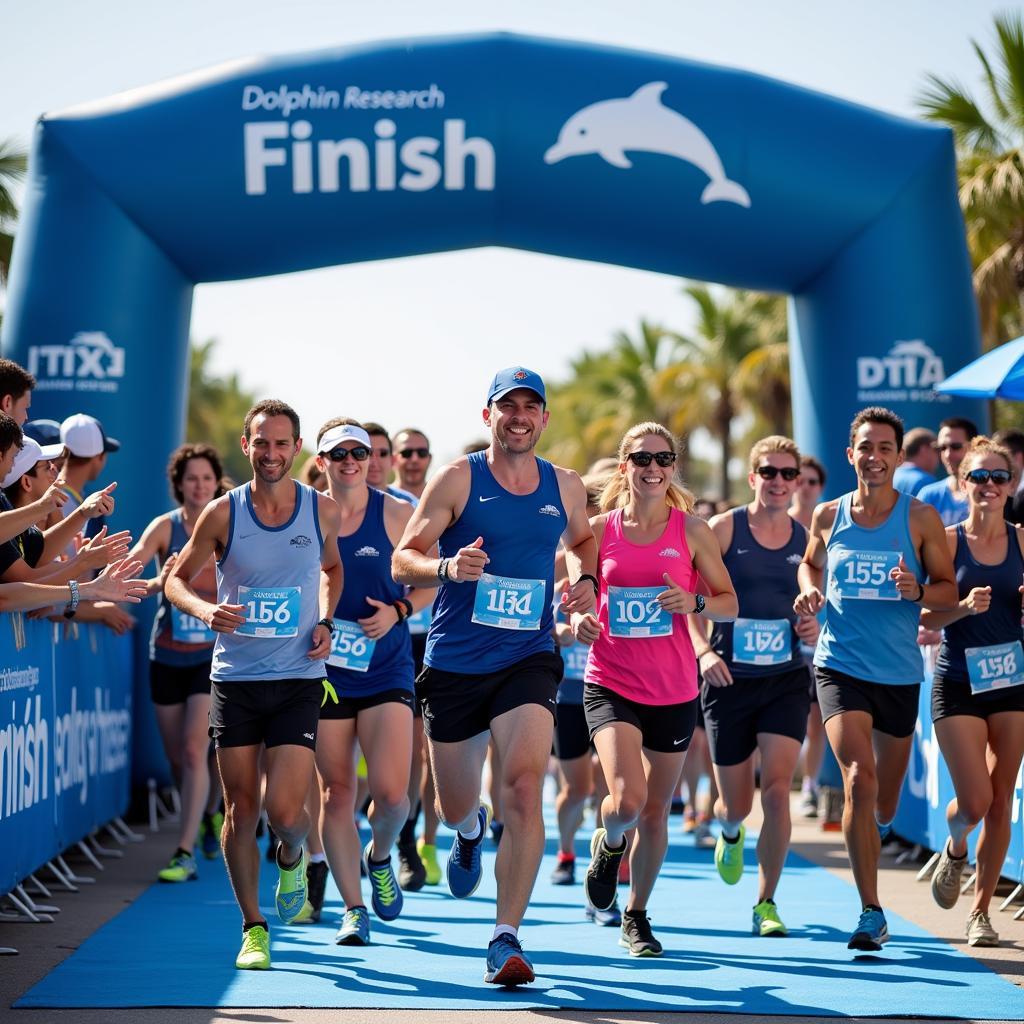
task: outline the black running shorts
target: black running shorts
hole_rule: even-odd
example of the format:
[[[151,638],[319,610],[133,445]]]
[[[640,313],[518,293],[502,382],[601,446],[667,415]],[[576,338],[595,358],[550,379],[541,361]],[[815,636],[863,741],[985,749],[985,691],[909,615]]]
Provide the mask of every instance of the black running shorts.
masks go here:
[[[959,681],[936,675],[933,680],[931,695],[931,716],[933,722],[943,718],[964,715],[986,719],[993,714],[1004,712],[1024,712],[1024,686],[1009,687],[982,694],[972,694],[969,681]]]
[[[565,703],[557,703],[556,708],[556,721],[554,741],[555,756],[561,760],[573,760],[590,753],[592,746],[583,704]]]
[[[363,696],[339,696],[337,705],[328,694],[320,710],[320,720],[354,719],[362,711],[387,703],[400,703],[412,710],[416,702],[413,692],[407,689],[394,688]]]
[[[605,726],[615,723],[627,723],[638,729],[641,734],[643,747],[656,752],[681,753],[687,750],[695,727],[698,699],[674,705],[647,705],[632,701],[608,688],[586,682],[584,689],[584,706],[591,739]]]
[[[189,697],[200,695],[210,696],[211,691],[210,675],[212,662],[207,661],[191,666],[173,666],[154,661],[150,661],[150,692],[153,703],[157,705],[173,705],[186,703]]]
[[[263,744],[268,748],[283,745],[296,745],[315,750],[317,729],[324,692],[324,680],[286,679],[221,682],[212,683],[209,733],[218,747],[236,747]]]
[[[861,680],[836,670],[815,666],[818,701],[824,723],[837,714],[853,711],[863,711],[871,715],[873,729],[897,738],[904,738],[913,734],[918,720],[920,684],[898,685]]]

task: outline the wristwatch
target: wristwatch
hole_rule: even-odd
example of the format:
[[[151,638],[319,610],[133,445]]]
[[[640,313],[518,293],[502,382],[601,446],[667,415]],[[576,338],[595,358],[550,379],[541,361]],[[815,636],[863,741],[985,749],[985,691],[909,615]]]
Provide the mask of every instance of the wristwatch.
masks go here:
[[[66,619],[70,619],[75,616],[80,600],[80,593],[78,581],[73,580],[68,580],[68,585],[70,593],[70,599],[64,608],[63,615]]]
[[[575,583],[578,583],[585,580],[590,582],[593,586],[595,594],[599,593],[599,584],[597,579],[592,574],[581,574]]]
[[[336,629],[333,619],[326,617],[318,620],[317,624],[325,627],[333,637],[333,635]]]
[[[695,607],[694,611],[697,615],[703,613],[705,606],[705,599],[703,595],[699,593],[694,595],[695,599]]]

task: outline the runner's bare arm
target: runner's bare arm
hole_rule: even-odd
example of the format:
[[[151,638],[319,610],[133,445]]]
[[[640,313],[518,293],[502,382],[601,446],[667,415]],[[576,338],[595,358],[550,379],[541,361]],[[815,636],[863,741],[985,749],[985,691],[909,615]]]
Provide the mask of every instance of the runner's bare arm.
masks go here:
[[[710,592],[706,599],[702,616],[713,621],[729,621],[735,618],[738,612],[738,602],[730,576],[724,564],[718,541],[708,524],[697,516],[686,515],[686,539],[692,553],[694,566]]]
[[[924,608],[936,611],[947,611],[957,608],[959,598],[954,566],[944,527],[938,512],[933,507],[914,498],[910,512],[912,533],[916,533],[920,542],[920,560],[928,582],[921,584],[919,602]]]
[[[162,563],[170,545],[171,529],[171,521],[168,514],[163,514],[150,522],[139,539],[129,553],[129,557],[138,560],[145,566],[159,558]],[[147,596],[160,592],[165,578],[159,573],[147,581]]]
[[[385,494],[384,516],[386,532],[396,550],[414,511],[413,507],[409,502],[400,500]],[[410,589],[406,597],[412,606],[412,615],[433,603],[436,595],[436,586],[439,581],[435,578],[432,583],[424,586]],[[432,558],[438,557],[436,544],[427,554]]]
[[[343,568],[337,541],[341,516],[339,506],[327,496],[319,494],[317,498],[317,512],[323,543],[321,557],[320,618],[332,618],[343,590]],[[331,647],[331,632],[318,623],[312,632],[312,647],[306,656],[312,660],[322,660],[329,655]]]
[[[825,604],[825,599],[823,591],[825,569],[827,562],[826,534],[831,530],[838,508],[838,499],[817,505],[812,515],[812,522],[808,534],[807,548],[797,572],[797,583],[800,591],[794,603],[794,609],[798,615],[816,615]]]
[[[598,547],[587,513],[587,500],[586,489],[577,473],[556,466],[560,494],[567,519],[567,524],[562,536],[565,553],[566,567],[569,579],[577,581],[566,591],[565,610],[570,613],[592,611],[596,603],[596,588],[590,580],[580,580],[581,575],[588,575],[596,579],[598,554]]]

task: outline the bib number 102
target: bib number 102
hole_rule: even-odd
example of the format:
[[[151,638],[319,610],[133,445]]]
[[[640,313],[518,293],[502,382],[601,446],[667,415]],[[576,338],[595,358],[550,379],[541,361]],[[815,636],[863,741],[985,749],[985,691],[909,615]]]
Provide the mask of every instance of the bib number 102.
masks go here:
[[[615,604],[617,613],[616,618],[621,622],[636,625],[654,625],[660,621],[663,609],[656,599],[645,601],[638,599],[616,600]]]

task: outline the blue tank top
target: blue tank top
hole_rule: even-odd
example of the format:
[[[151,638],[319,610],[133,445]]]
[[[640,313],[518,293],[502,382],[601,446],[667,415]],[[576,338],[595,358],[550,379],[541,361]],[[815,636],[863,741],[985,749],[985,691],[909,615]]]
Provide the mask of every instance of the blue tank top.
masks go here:
[[[485,570],[488,579],[473,583],[445,583],[438,589],[424,660],[428,666],[452,672],[479,675],[496,672],[539,652],[554,652],[552,601],[555,551],[567,524],[554,467],[544,459],[537,458],[540,480],[537,489],[529,495],[514,495],[498,484],[487,463],[486,451],[468,455],[471,477],[470,493],[460,518],[445,530],[439,540],[440,557],[449,557],[481,536],[490,561]],[[530,628],[515,628],[509,624],[516,620],[529,623]],[[481,619],[505,622],[504,626],[486,625]],[[504,587],[493,581],[494,576],[510,582]]]
[[[228,492],[230,514],[227,545],[217,565],[217,601],[245,605],[248,622],[233,634],[217,633],[211,679],[225,682],[288,679],[324,679],[326,662],[308,659],[313,629],[320,618],[319,597],[323,541],[317,510],[317,491],[294,480],[295,506],[289,522],[273,528],[260,523],[252,505],[250,483]]]
[[[795,631],[796,616],[792,605],[798,593],[797,570],[806,549],[806,529],[792,517],[789,541],[779,549],[766,549],[755,538],[750,528],[746,506],[732,510],[733,534],[730,545],[723,558],[739,600],[738,622],[714,622],[711,643],[716,653],[726,661],[733,676],[742,678],[761,677],[789,671],[802,663],[799,641]],[[738,634],[740,641],[734,651],[734,639]]]
[[[942,642],[936,660],[935,675],[966,683],[969,679],[965,655],[965,648],[990,646],[1022,640],[1022,603],[1019,591],[1024,575],[1024,565],[1014,525],[1006,522],[1008,545],[1006,557],[997,565],[986,565],[977,562],[972,554],[962,525],[957,525],[957,547],[954,560],[959,598],[964,599],[974,587],[992,586],[992,601],[988,611],[981,615],[969,615],[945,627]]]
[[[911,536],[909,517],[913,496],[901,492],[887,520],[873,529],[855,524],[851,514],[852,492],[840,498],[835,520],[827,545],[826,616],[814,658],[815,666],[842,672],[861,680],[892,685],[914,685],[923,679],[923,661],[917,639],[920,605],[900,598],[888,572],[898,564],[900,554],[922,584],[925,576]]]
[[[204,623],[192,619],[173,607],[163,594],[151,631],[150,659],[165,665],[180,667],[191,667],[209,662],[212,657],[214,641],[211,637],[207,642],[191,643],[184,642],[184,638],[196,638],[208,633]],[[190,540],[184,526],[182,508],[171,511],[168,517],[171,530],[167,556],[179,553]],[[199,596],[208,600],[215,600],[215,589],[208,589],[203,586],[209,573],[204,569],[193,581],[193,587]],[[175,622],[177,622],[179,637],[175,636]],[[180,636],[186,627],[185,637]]]
[[[404,596],[405,587],[395,582],[391,574],[391,559],[393,547],[384,524],[384,493],[369,487],[369,501],[361,524],[353,534],[337,539],[344,570],[344,585],[342,594],[334,613],[334,618],[354,623],[370,616],[377,610],[366,601],[367,596],[391,604]],[[336,687],[340,696],[361,697],[393,689],[413,690],[414,666],[408,625],[404,621],[395,625],[375,643],[367,671],[359,671],[327,664],[328,678]]]

